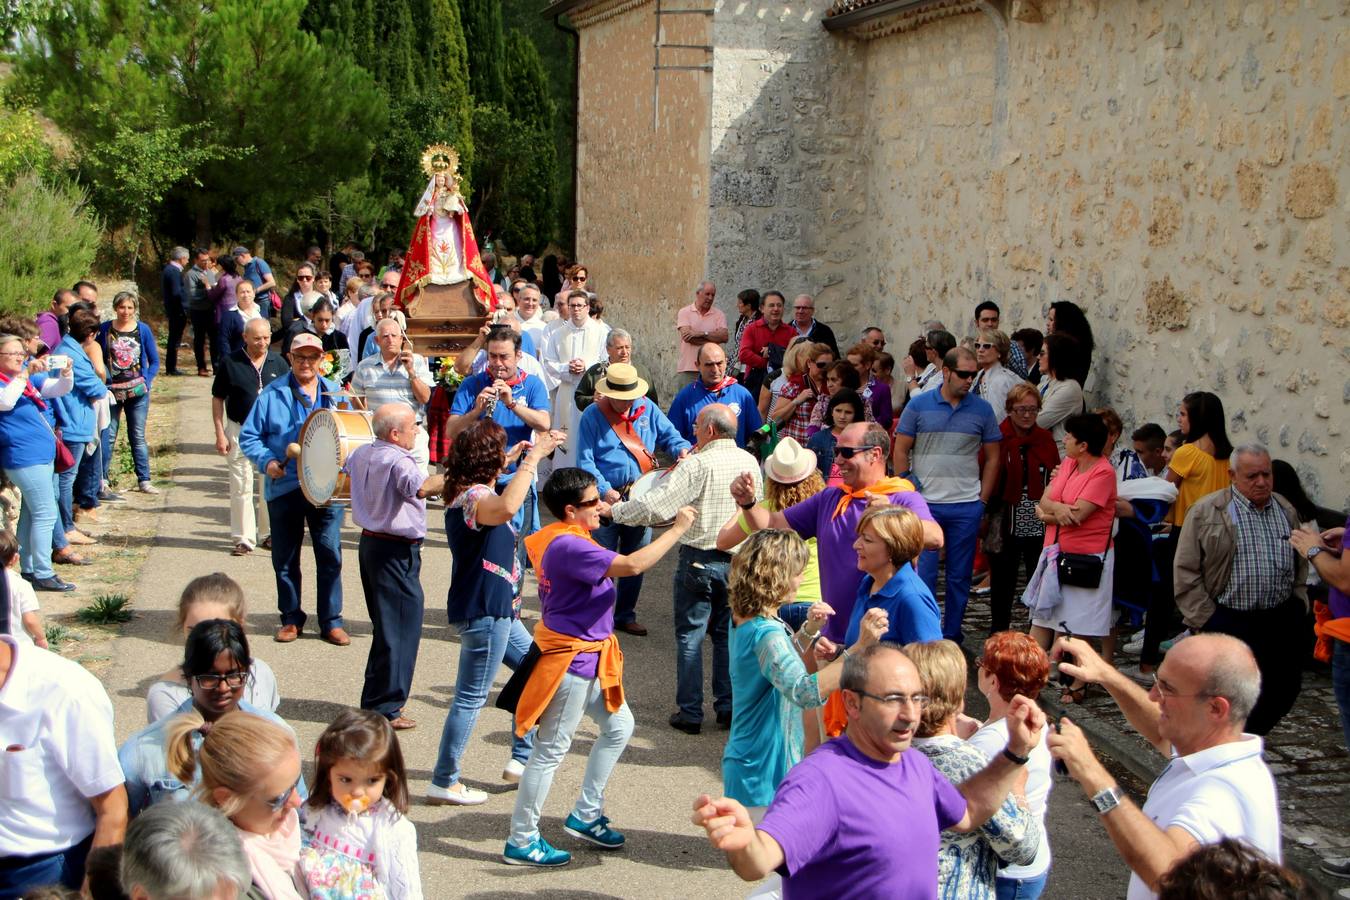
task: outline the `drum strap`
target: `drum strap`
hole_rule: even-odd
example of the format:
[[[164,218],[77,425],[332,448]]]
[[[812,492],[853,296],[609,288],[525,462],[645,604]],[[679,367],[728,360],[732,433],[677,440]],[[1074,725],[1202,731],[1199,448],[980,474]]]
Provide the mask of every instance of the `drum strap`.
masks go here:
[[[642,474],[650,472],[656,466],[656,460],[637,434],[633,424],[633,418],[625,417],[614,410],[608,402],[599,402],[595,405],[600,407],[611,427],[623,446],[638,464]]]

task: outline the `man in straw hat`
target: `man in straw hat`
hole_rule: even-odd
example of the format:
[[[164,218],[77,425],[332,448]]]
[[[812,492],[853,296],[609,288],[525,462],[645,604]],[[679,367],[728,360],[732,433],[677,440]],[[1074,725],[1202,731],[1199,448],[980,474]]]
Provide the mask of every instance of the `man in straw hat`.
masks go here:
[[[673,457],[685,457],[691,447],[654,402],[645,398],[650,386],[631,364],[614,362],[595,383],[595,402],[582,412],[576,437],[578,466],[595,476],[602,500],[612,504],[627,498],[629,487],[642,476],[658,468],[655,453],[661,451]],[[650,526],[609,522],[594,530],[593,537],[600,545],[621,554],[632,554],[651,541]],[[637,636],[646,636],[648,630],[637,622],[635,610],[643,579],[642,573],[618,579],[615,618],[615,629]]]

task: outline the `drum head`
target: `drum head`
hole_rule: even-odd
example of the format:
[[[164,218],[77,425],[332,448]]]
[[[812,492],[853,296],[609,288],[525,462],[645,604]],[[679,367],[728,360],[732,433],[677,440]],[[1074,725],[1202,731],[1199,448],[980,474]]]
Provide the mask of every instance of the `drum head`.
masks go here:
[[[340,468],[339,456],[341,444],[337,420],[327,409],[321,409],[312,414],[305,424],[301,437],[301,453],[298,465],[299,481],[306,498],[314,505],[323,505],[330,501],[336,491]]]
[[[672,470],[671,468],[661,468],[652,470],[643,475],[633,483],[629,490],[628,499],[635,500],[662,486]],[[672,523],[674,519],[661,523],[656,523],[656,527],[663,527]]]

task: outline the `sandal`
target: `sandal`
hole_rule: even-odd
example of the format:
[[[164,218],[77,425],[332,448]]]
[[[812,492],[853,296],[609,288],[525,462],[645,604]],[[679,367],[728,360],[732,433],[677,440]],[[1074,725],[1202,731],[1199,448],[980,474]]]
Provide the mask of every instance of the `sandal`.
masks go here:
[[[1074,704],[1081,705],[1084,701],[1092,685],[1088,683],[1075,687],[1065,688],[1060,699],[1060,703],[1064,705]]]
[[[252,547],[242,542],[235,546],[231,552],[231,555],[237,557],[246,556],[252,552]]]

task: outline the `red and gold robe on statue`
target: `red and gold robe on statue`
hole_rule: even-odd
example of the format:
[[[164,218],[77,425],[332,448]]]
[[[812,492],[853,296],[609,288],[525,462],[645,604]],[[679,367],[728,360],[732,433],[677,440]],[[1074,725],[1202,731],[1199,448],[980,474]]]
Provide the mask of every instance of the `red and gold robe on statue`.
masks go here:
[[[480,255],[466,208],[452,181],[446,175],[436,175],[429,184],[414,212],[418,217],[402,271],[396,297],[397,306],[405,310],[422,286],[427,284],[450,285],[471,281],[475,298],[488,314],[496,309],[496,297]]]

